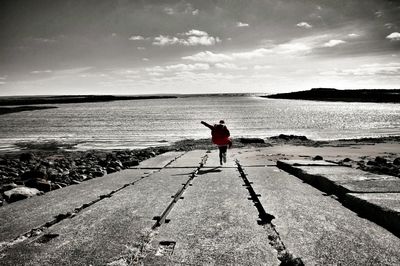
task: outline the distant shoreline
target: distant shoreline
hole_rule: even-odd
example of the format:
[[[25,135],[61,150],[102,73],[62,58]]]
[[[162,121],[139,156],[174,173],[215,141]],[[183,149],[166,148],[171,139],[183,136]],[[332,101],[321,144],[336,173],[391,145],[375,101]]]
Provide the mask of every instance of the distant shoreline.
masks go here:
[[[75,103],[98,102],[105,102],[127,100],[135,100],[156,99],[177,98],[177,96],[150,95],[148,96],[125,96],[103,95],[73,95],[71,96],[10,96],[0,97],[0,106],[26,105],[45,104],[64,104]]]
[[[365,102],[388,103],[400,103],[400,89],[372,89],[350,90],[339,90],[331,88],[312,88],[314,89],[303,91],[294,92],[286,93],[282,93],[265,96],[259,96],[264,98],[283,99],[302,100],[325,101],[331,101],[354,102]]]
[[[30,111],[46,109],[53,109],[58,107],[52,106],[18,106],[16,107],[0,107],[0,115],[1,115],[18,112],[26,111]]]

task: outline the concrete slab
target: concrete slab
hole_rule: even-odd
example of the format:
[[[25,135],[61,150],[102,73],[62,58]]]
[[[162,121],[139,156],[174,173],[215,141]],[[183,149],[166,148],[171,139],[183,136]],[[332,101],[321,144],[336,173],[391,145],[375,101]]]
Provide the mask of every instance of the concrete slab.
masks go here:
[[[370,180],[354,181],[343,183],[338,184],[340,190],[341,190],[340,194],[349,193],[400,193],[400,179],[399,178],[395,179],[386,180],[388,179],[380,180]]]
[[[257,224],[258,213],[251,200],[248,200],[249,195],[236,169],[220,169],[216,171],[210,172],[198,176],[193,180],[192,185],[185,191],[183,200],[179,200],[169,215],[170,222],[162,226],[154,241],[154,251],[147,256],[144,262],[145,265],[280,265],[275,252],[269,244],[268,237],[262,226]],[[169,254],[162,254],[163,243],[174,243]]]
[[[298,166],[289,164],[284,161],[278,161],[277,166],[282,169],[294,175],[320,189],[326,192],[335,194],[341,197],[352,189],[360,190],[370,188],[364,192],[377,192],[381,191],[392,184],[397,182],[398,178],[392,176],[375,174],[348,167],[338,166],[333,167],[331,166]],[[377,181],[376,184],[378,187],[371,186],[374,182],[371,181]],[[385,184],[384,182],[379,183],[378,181],[391,181]],[[393,188],[387,188],[390,193]],[[372,182],[363,184],[360,182],[367,182],[365,181]],[[349,184],[348,186],[344,184]]]
[[[198,167],[201,161],[202,157],[206,155],[206,150],[194,150],[188,152],[167,166],[167,168],[177,168],[181,167],[194,168]]]
[[[213,150],[209,153],[207,153],[208,157],[205,165],[204,166],[204,167],[209,168],[219,167],[228,168],[236,168],[236,165],[233,158],[232,159],[232,154],[230,150],[227,151],[227,162],[222,165],[223,166],[220,165],[219,154],[219,150]]]
[[[362,215],[369,218],[374,221],[388,228],[398,236],[400,237],[400,193],[364,193],[362,194],[350,193],[345,195],[344,204]]]
[[[121,258],[134,258],[151,238],[150,229],[155,222],[153,217],[161,214],[171,201],[171,198],[188,178],[186,169],[164,169],[144,179],[132,186],[127,187],[116,193],[110,198],[106,198],[87,208],[71,219],[66,219],[55,225],[45,232],[50,238],[43,237],[30,241],[22,242],[2,251],[2,265],[105,265],[110,262],[117,261]]]
[[[306,265],[400,265],[400,260],[399,252],[400,248],[400,239],[382,227],[360,217],[355,213],[344,207],[336,200],[323,194],[318,190],[304,183],[297,178],[273,167],[253,168],[244,168],[249,180],[253,182],[254,191],[261,195],[260,200],[266,212],[275,216],[272,221],[288,250],[296,256],[300,256]]]
[[[30,198],[10,204],[0,208],[0,242],[8,242],[25,233],[44,224],[53,220],[56,215],[63,214],[69,212],[73,212],[75,208],[78,208],[97,199],[102,195],[108,194],[115,190],[120,188],[126,184],[139,180],[144,174],[153,172],[148,170],[141,170],[129,169],[82,182],[78,185],[73,185],[60,189],[49,192],[43,195]]]
[[[281,163],[287,164],[291,166],[338,166],[337,164],[329,162],[322,160],[280,160]]]
[[[268,150],[266,148],[262,149],[238,149],[233,155],[234,159],[238,159],[241,163],[242,166],[275,166],[276,162],[272,161],[269,156]]]
[[[154,157],[153,157],[144,161],[140,162],[139,166],[134,168],[161,168],[165,166],[173,160],[185,153],[183,152],[167,152]]]

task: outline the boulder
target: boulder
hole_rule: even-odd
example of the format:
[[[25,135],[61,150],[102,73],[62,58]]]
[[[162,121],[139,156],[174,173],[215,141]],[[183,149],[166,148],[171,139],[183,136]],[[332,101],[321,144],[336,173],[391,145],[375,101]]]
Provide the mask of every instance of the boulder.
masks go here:
[[[34,188],[22,187],[18,187],[4,192],[4,195],[7,201],[9,202],[13,202],[31,197],[36,195],[40,195],[41,193],[38,189]]]
[[[118,171],[114,168],[112,167],[107,167],[107,171],[106,169],[107,173],[108,174],[113,173]]]
[[[5,184],[0,187],[0,191],[7,191],[15,188],[18,187],[15,183],[7,183],[9,184]]]
[[[35,155],[32,153],[22,153],[19,158],[22,161],[30,161],[35,159]]]
[[[264,139],[258,138],[239,138],[239,142],[244,143],[242,144],[258,143],[265,143]]]
[[[375,162],[378,164],[386,164],[387,162],[387,160],[385,158],[378,156],[375,158]]]
[[[137,160],[127,160],[129,161],[125,161],[124,160],[123,165],[125,168],[130,167],[137,166],[139,165],[139,161]]]
[[[319,155],[318,155],[314,157],[313,156],[313,160],[323,160],[323,157]]]
[[[46,171],[42,170],[29,170],[31,171],[24,172],[21,176],[21,180],[38,179],[47,179],[47,176]]]
[[[44,179],[30,179],[25,182],[24,181],[25,186],[33,188],[36,188],[41,191],[47,192],[51,190],[52,188],[52,186],[50,182]]]
[[[399,166],[400,166],[400,157],[399,157],[395,159],[394,158],[393,164]]]

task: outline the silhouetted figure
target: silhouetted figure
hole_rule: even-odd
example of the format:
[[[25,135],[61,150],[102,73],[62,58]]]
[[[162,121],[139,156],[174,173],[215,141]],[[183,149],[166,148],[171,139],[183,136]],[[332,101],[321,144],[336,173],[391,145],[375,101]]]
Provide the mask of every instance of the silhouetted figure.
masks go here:
[[[224,120],[220,120],[219,124],[214,124],[213,126],[203,121],[201,121],[202,124],[209,128],[210,128],[212,137],[212,142],[218,146],[219,150],[220,165],[227,162],[226,161],[226,154],[228,146],[231,147],[232,143],[229,137],[230,137],[230,133],[228,129],[225,124]]]

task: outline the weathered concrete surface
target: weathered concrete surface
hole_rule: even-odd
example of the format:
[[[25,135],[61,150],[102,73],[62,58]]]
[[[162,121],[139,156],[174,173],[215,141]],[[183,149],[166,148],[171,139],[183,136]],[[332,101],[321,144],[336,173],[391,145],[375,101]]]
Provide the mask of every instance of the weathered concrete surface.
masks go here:
[[[137,181],[144,175],[152,171],[146,170],[125,170],[86,181],[79,184],[70,186],[49,192],[41,196],[32,197],[25,200],[19,201],[0,208],[0,242],[5,242],[10,241],[23,234],[48,222],[52,221],[56,215],[63,214],[74,211],[74,209],[98,199],[101,195],[105,195],[127,184]]]
[[[326,160],[280,160],[280,163],[286,164],[292,166],[338,166],[337,164],[325,161]]]
[[[386,227],[391,229],[396,235],[400,237],[400,193],[350,193],[345,195],[344,202],[345,205],[363,215],[370,218],[374,221]]]
[[[46,233],[57,237],[52,239],[40,238],[33,241],[20,243],[2,251],[2,265],[104,265],[113,261],[117,261],[121,258],[128,259],[134,257],[147,242],[151,240],[150,229],[155,222],[153,217],[161,214],[171,201],[171,198],[188,178],[186,169],[164,169],[116,193],[110,198],[106,198],[84,210],[71,219],[66,219],[50,228]]]
[[[349,193],[353,192],[354,193],[400,193],[400,179],[399,178],[395,179],[386,180],[388,179],[378,180],[372,180],[354,181],[342,183],[339,186],[340,194]]]
[[[204,150],[194,150],[188,152],[179,158],[179,160],[176,160],[167,166],[167,168],[177,168],[181,167],[185,168],[194,168],[198,167],[202,158],[202,157],[206,155],[206,151]]]
[[[204,166],[204,167],[209,168],[220,167],[227,168],[225,167],[231,168],[235,168],[236,166],[233,158],[231,157],[233,156],[232,152],[233,151],[228,149],[227,154],[227,162],[222,165],[223,166],[220,165],[219,154],[219,150],[213,150],[209,153],[207,153],[207,160]]]
[[[253,149],[235,149],[235,151],[232,155],[234,159],[238,159],[241,163],[242,166],[275,166],[276,164],[277,163],[269,159],[269,155],[268,148],[258,149],[259,148],[255,148]]]
[[[276,216],[272,221],[285,245],[296,256],[300,256],[306,265],[398,265],[400,261],[400,239],[385,229],[365,219],[361,218],[351,211],[343,207],[339,202],[332,198],[324,195],[318,190],[304,183],[297,178],[275,168],[244,168],[249,180],[253,182],[255,192],[261,194],[260,200],[267,213]]]
[[[153,243],[154,248],[152,253],[146,257],[145,265],[279,265],[274,249],[269,245],[268,237],[262,226],[257,224],[258,213],[251,200],[248,200],[249,195],[236,169],[225,168],[199,175],[193,180],[192,185],[185,191],[183,200],[179,200],[168,217],[171,221],[160,228],[159,232]],[[161,253],[162,241],[174,241],[175,245],[172,255]]]
[[[169,163],[177,158],[183,154],[185,153],[183,152],[167,152],[154,157],[153,157],[144,161],[140,162],[139,166],[133,168],[161,168],[165,166]]]

